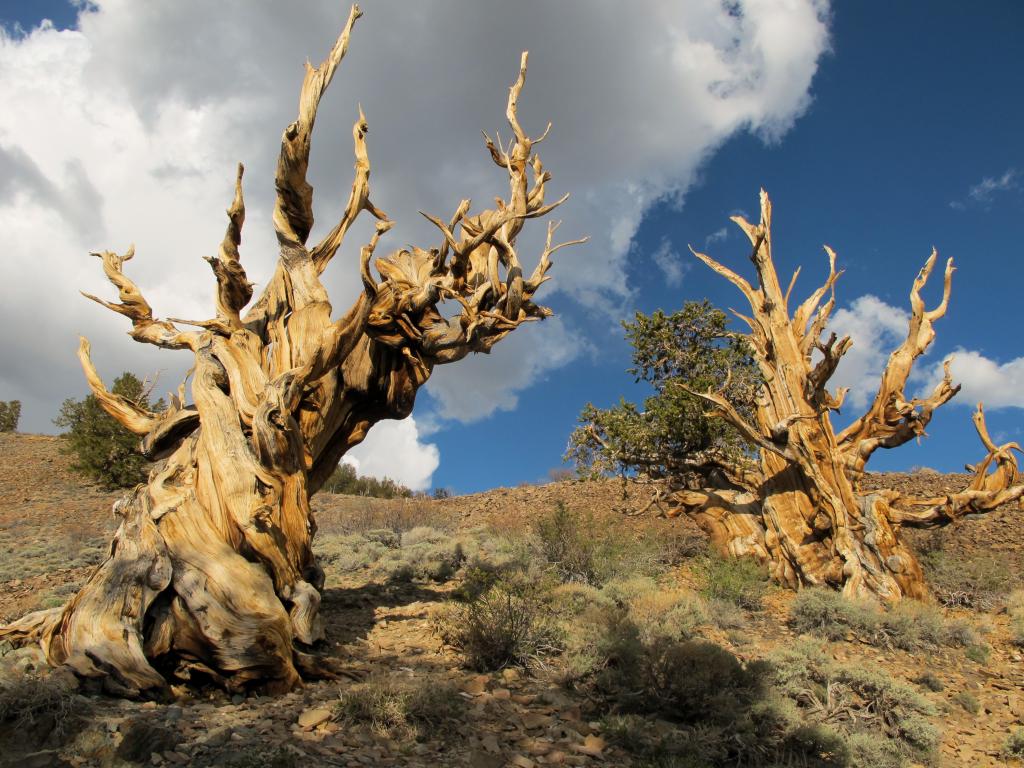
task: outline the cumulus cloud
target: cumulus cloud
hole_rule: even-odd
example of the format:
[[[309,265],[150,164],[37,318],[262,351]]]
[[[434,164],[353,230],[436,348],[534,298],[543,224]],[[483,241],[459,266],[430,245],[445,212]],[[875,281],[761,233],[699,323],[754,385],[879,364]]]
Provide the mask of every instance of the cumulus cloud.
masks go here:
[[[625,261],[642,215],[654,201],[686,190],[702,161],[733,133],[749,129],[771,142],[783,134],[808,106],[810,84],[829,39],[824,0],[744,0],[734,3],[651,0],[631,13],[613,0],[465,4],[370,0],[317,122],[310,176],[316,191],[317,239],[344,206],[352,173],[350,129],[360,101],[369,119],[374,201],[399,222],[379,250],[410,243],[435,244],[439,235],[415,213],[420,209],[447,217],[464,196],[483,203],[508,190],[480,145],[479,130],[503,126],[506,94],[523,49],[531,50],[530,73],[519,111],[527,130],[537,135],[551,119],[555,128],[542,149],[554,194],[575,193],[560,213],[566,237],[592,235],[585,254],[564,253],[545,296],[566,320],[516,332],[489,357],[461,362],[457,378],[439,370],[430,387],[444,417],[466,420],[515,406],[517,392],[571,358],[579,307],[620,308],[631,300]],[[296,8],[278,3],[151,2],[107,0],[86,7],[75,31],[44,25],[21,36],[0,32],[0,228],[5,234],[5,255],[0,264],[0,354],[19,363],[0,372],[0,397],[24,400],[23,429],[45,430],[62,397],[83,391],[73,352],[79,331],[91,337],[98,367],[110,379],[126,368],[143,373],[162,370],[169,387],[184,373],[189,357],[144,348],[125,339],[123,319],[82,301],[76,290],[111,295],[90,250],[138,246],[129,268],[159,316],[206,317],[212,308],[212,277],[199,256],[214,253],[223,231],[236,161],[246,162],[247,215],[241,255],[251,279],[262,285],[271,276],[277,252],[270,220],[274,167],[281,129],[293,119],[304,59],[318,60],[329,50],[346,12],[335,0],[315,0]],[[355,260],[371,229],[362,222],[325,277],[338,313],[360,290]],[[537,227],[520,241],[526,266],[542,243]]]
[[[400,421],[388,420],[379,422],[370,429],[365,440],[345,455],[344,461],[355,467],[358,473],[382,479],[387,477],[415,491],[425,490],[431,487],[432,476],[440,463],[440,454],[436,445],[419,441],[421,437],[415,418],[409,417]]]
[[[511,411],[518,406],[518,392],[527,386],[542,381],[544,374],[571,362],[590,349],[586,340],[574,337],[559,317],[521,327],[496,346],[489,355],[479,355],[467,358],[455,365],[437,368],[425,388],[437,404],[436,415],[443,419],[469,423],[486,417],[497,411]]]
[[[668,286],[673,287],[679,286],[682,282],[684,275],[689,268],[689,264],[684,262],[679,254],[673,247],[671,242],[668,238],[664,238],[651,257],[655,264],[662,273]]]
[[[905,310],[890,305],[875,296],[868,294],[858,298],[850,305],[834,312],[828,330],[840,336],[849,335],[853,343],[850,349],[842,359],[831,381],[832,386],[844,386],[850,388],[846,403],[854,409],[864,409],[877,392],[881,374],[890,353],[906,336],[910,314]]]
[[[961,390],[955,401],[973,407],[980,400],[989,409],[1008,407],[1024,408],[1024,356],[1000,364],[980,352],[959,347],[952,354],[951,371],[954,382],[961,384]],[[929,371],[922,391],[929,392],[941,381],[943,373],[942,362],[937,362]]]

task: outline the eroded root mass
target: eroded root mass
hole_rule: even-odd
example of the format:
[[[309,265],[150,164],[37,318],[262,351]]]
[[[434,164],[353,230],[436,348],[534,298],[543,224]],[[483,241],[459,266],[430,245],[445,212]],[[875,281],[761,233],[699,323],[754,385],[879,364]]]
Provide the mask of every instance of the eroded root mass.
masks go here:
[[[514,244],[527,218],[542,217],[564,201],[544,202],[549,175],[533,148],[547,134],[531,139],[519,124],[516,106],[526,79],[526,53],[506,105],[513,137],[507,146],[487,138],[485,147],[509,180],[509,194],[492,208],[473,214],[466,199],[448,220],[428,216],[443,235],[439,247],[400,249],[374,261],[375,248],[393,223],[371,200],[366,117],[360,112],[353,128],[356,179],[340,221],[315,246],[307,242],[313,224],[312,189],[306,179],[313,126],[319,102],[346,52],[359,7],[355,6],[329,56],[316,68],[307,65],[297,119],[284,130],[275,179],[277,197],[273,220],[281,250],[276,271],[257,301],[238,256],[245,213],[240,165],[226,233],[216,257],[208,258],[216,280],[215,317],[204,320],[159,319],[122,266],[135,254],[98,253],[106,276],[118,290],[118,302],[88,297],[131,320],[135,341],[191,352],[196,360],[188,400],[184,382],[164,412],[153,413],[107,390],[90,361],[88,341],[82,340],[79,355],[91,389],[109,413],[141,438],[142,450],[155,463],[147,485],[137,487],[114,507],[121,520],[107,559],[65,607],[32,614],[0,630],[0,640],[41,644],[51,665],[68,664],[78,675],[99,680],[111,691],[127,695],[158,694],[169,682],[156,668],[183,679],[199,673],[231,689],[256,686],[273,692],[291,688],[305,675],[326,672],[310,652],[323,637],[319,606],[323,575],[310,546],[316,528],[309,500],[348,450],[362,441],[373,423],[410,415],[417,391],[438,364],[455,362],[472,352],[484,352],[522,324],[550,316],[550,310],[533,302],[534,293],[547,280],[553,252],[570,243],[553,244],[556,223],[549,224],[546,245],[532,274],[525,275]],[[374,235],[359,251],[363,294],[337,322],[320,278],[355,220],[365,211],[377,221]],[[442,314],[437,305],[448,299],[461,311]]]

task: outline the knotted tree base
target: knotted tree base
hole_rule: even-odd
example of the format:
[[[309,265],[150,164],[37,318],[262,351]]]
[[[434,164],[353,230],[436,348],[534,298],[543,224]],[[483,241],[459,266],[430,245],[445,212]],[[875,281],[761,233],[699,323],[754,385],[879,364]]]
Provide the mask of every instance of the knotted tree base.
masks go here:
[[[100,253],[104,271],[119,293],[119,304],[89,297],[132,320],[132,338],[164,348],[190,350],[195,359],[189,404],[183,383],[166,411],[154,414],[107,390],[90,362],[89,345],[83,338],[79,355],[92,391],[111,415],[141,438],[142,450],[155,463],[147,485],[137,487],[114,507],[121,520],[107,559],[66,607],[32,614],[0,630],[0,639],[20,644],[38,641],[52,665],[67,665],[82,677],[99,679],[108,690],[125,695],[159,695],[169,684],[165,674],[185,679],[199,673],[230,689],[257,687],[270,692],[289,690],[305,675],[330,672],[311,651],[324,636],[319,611],[323,574],[310,547],[316,528],[309,501],[348,450],[362,441],[375,422],[409,416],[418,390],[437,364],[454,362],[473,352],[485,352],[520,325],[552,314],[531,300],[550,269],[555,224],[549,225],[546,246],[531,277],[525,277],[514,245],[526,219],[545,215],[565,199],[545,205],[545,187],[551,177],[533,150],[534,143],[517,122],[517,102],[525,82],[527,55],[508,97],[507,116],[514,136],[508,146],[485,141],[492,159],[508,176],[511,194],[494,208],[472,215],[465,199],[448,222],[428,216],[444,234],[440,247],[401,249],[375,261],[379,279],[370,271],[374,250],[393,222],[370,201],[366,119],[361,112],[354,125],[355,179],[342,218],[315,247],[306,244],[313,224],[312,189],[306,179],[313,125],[320,99],[345,53],[359,10],[355,5],[328,59],[315,69],[308,65],[300,96],[298,118],[284,130],[276,175],[277,198],[273,219],[281,251],[276,270],[259,300],[242,316],[254,292],[238,258],[244,214],[240,169],[219,256],[208,259],[217,281],[216,316],[212,320],[159,320],[122,267],[134,254]],[[376,219],[376,232],[359,254],[364,291],[338,322],[320,278],[353,222],[364,210]],[[461,311],[442,313],[439,303],[454,299]]]

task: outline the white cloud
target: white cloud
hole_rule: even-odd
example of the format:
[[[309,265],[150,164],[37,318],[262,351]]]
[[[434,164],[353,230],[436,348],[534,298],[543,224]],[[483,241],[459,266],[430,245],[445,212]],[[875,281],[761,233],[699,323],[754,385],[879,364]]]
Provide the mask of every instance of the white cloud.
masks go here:
[[[725,241],[729,235],[729,229],[724,226],[710,234],[705,238],[704,242],[705,248],[715,243]]]
[[[498,411],[513,411],[518,405],[518,392],[527,386],[539,383],[545,374],[574,360],[590,348],[586,340],[573,335],[558,316],[539,323],[533,323],[521,327],[493,348],[489,355],[478,355],[467,358],[455,365],[438,367],[425,387],[437,404],[437,414],[440,418],[465,423],[476,421]]]
[[[970,187],[966,197],[962,200],[955,200],[950,203],[950,207],[959,210],[964,210],[971,204],[988,207],[997,193],[1008,191],[1017,187],[1018,172],[1013,167],[1005,171],[1000,177],[985,177],[978,183]]]
[[[419,442],[421,436],[414,417],[401,420],[386,420],[379,422],[371,428],[363,442],[347,453],[343,460],[355,467],[358,473],[380,479],[387,477],[415,491],[431,488],[432,475],[440,464],[440,454],[437,445]]]
[[[293,119],[303,62],[326,54],[347,11],[334,0],[303,2],[301,13],[283,3],[136,2],[104,0],[70,32],[44,26],[20,38],[0,32],[0,224],[6,238],[0,273],[0,356],[17,363],[0,372],[0,398],[25,400],[23,428],[45,431],[62,398],[85,390],[73,356],[78,332],[89,334],[98,366],[107,379],[128,368],[143,373],[163,368],[170,388],[189,364],[188,356],[156,352],[126,340],[124,320],[82,300],[76,290],[112,295],[89,249],[138,247],[129,269],[160,316],[207,317],[212,309],[212,276],[200,257],[214,252],[223,230],[236,161],[246,162],[247,215],[241,255],[251,279],[263,285],[271,275],[277,251],[270,222],[274,167],[281,129]],[[347,197],[352,168],[350,128],[360,101],[369,119],[374,201],[399,222],[380,251],[409,242],[435,244],[439,236],[416,213],[418,208],[447,217],[464,195],[482,203],[507,189],[480,145],[479,129],[502,127],[505,97],[523,49],[531,49],[530,73],[519,111],[527,130],[538,134],[550,118],[555,128],[543,148],[555,195],[571,189],[575,197],[560,211],[565,237],[592,235],[585,252],[561,255],[544,299],[572,313],[557,291],[587,306],[617,311],[631,299],[625,260],[644,210],[661,197],[686,191],[702,161],[735,131],[750,130],[771,141],[783,134],[809,105],[809,85],[827,45],[827,5],[821,0],[744,0],[740,2],[652,0],[633,13],[614,0],[572,0],[560,3],[418,3],[370,1],[318,119],[311,167],[319,234],[329,228]],[[516,405],[516,393],[550,370],[574,358],[578,345],[570,313],[565,321],[517,331],[491,355],[439,370],[430,388],[446,417],[467,420]],[[370,229],[363,221],[325,278],[339,313],[359,290],[354,260]],[[540,226],[521,240],[524,263],[540,250]]]
[[[951,372],[954,382],[961,384],[961,392],[957,395],[956,402],[972,407],[981,400],[988,409],[1007,407],[1024,408],[1024,356],[1000,364],[975,350],[968,350],[961,347],[952,352]],[[941,361],[929,370],[926,383],[922,388],[922,392],[930,392],[941,380],[943,373]]]
[[[845,386],[851,388],[845,403],[854,409],[864,409],[877,392],[881,374],[890,353],[906,336],[910,314],[905,310],[890,305],[875,296],[868,294],[858,298],[847,308],[842,308],[834,312],[828,330],[840,336],[849,335],[853,343],[850,349],[842,359],[831,381],[832,387]]]
[[[684,261],[680,255],[673,247],[671,242],[668,238],[664,238],[651,257],[655,264],[661,271],[668,286],[675,287],[681,285],[684,275],[690,269],[690,264]]]

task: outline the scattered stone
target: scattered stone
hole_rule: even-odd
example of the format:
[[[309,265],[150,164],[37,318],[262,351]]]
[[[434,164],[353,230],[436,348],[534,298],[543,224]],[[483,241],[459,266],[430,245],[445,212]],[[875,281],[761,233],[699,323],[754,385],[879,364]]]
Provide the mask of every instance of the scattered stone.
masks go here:
[[[332,714],[331,710],[324,708],[316,708],[314,709],[307,709],[300,714],[298,720],[298,725],[305,730],[309,731],[322,723],[326,722],[331,718]]]
[[[122,760],[135,763],[145,763],[151,761],[151,757],[154,752],[166,753],[173,750],[181,741],[180,735],[174,731],[145,719],[140,718],[121,723],[122,740],[116,751],[116,756]]]

